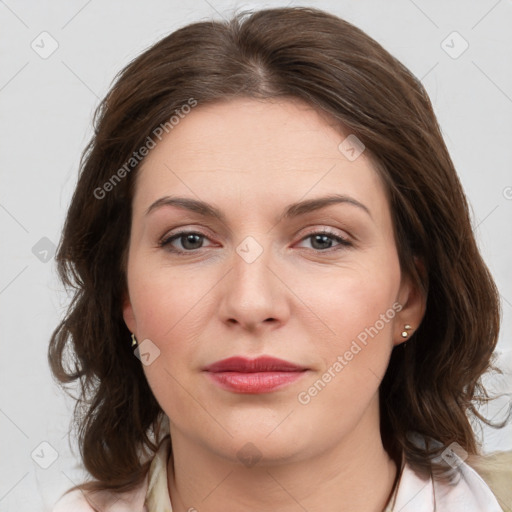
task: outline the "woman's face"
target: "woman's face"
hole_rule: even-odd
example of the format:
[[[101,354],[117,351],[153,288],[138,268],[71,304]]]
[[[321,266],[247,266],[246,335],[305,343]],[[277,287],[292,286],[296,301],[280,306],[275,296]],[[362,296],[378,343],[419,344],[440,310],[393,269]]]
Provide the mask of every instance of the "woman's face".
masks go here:
[[[193,108],[148,154],[137,177],[127,271],[129,296],[124,305],[124,319],[139,341],[144,371],[156,399],[170,419],[172,440],[184,439],[228,460],[241,461],[252,451],[269,462],[307,459],[350,440],[358,442],[378,435],[378,387],[384,375],[393,346],[401,342],[404,324],[419,325],[420,301],[412,286],[401,275],[388,202],[380,179],[367,154],[345,140],[347,136],[308,105],[288,99],[277,102],[241,99]],[[281,359],[296,366],[241,366],[211,367],[213,363],[237,356],[250,361],[263,356]],[[325,197],[340,199],[323,203]],[[179,197],[186,202],[172,204]]]

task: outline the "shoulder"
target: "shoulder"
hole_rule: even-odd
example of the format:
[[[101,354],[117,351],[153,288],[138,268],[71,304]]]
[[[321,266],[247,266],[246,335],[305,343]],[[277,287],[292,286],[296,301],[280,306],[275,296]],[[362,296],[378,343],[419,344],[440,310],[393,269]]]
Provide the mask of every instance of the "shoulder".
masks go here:
[[[69,492],[61,497],[55,505],[52,510],[52,512],[89,512],[94,510],[92,506],[88,503],[84,494],[78,490],[74,490],[76,491]]]
[[[154,455],[149,469],[140,485],[130,491],[121,493],[106,490],[92,493],[76,490],[64,494],[54,506],[51,512],[148,512],[148,507],[152,510],[160,510],[164,504],[164,510],[172,510],[167,488],[167,462],[171,452],[170,434],[166,435],[160,442],[159,448]]]
[[[144,504],[148,482],[146,478],[141,485],[131,491],[121,493],[117,493],[106,490],[92,493],[79,490],[75,490],[63,495],[54,506],[51,512],[95,512],[99,511],[104,512],[147,512]]]
[[[452,483],[434,481],[436,501],[448,510],[458,507],[458,509],[463,510],[479,512],[502,512],[502,509],[491,489],[476,471],[470,465],[465,462],[461,462],[456,477]]]
[[[474,469],[467,464],[461,461],[451,482],[435,479],[429,475],[417,473],[407,462],[404,466],[398,489],[394,510],[399,510],[403,512],[451,512],[455,511],[476,512],[504,512],[490,488]]]

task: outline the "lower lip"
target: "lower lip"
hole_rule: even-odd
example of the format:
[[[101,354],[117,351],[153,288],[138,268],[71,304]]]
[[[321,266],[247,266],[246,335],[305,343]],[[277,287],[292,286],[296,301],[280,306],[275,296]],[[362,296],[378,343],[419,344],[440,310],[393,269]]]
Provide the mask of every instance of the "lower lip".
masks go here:
[[[290,371],[286,372],[256,372],[252,373],[232,372],[207,372],[210,379],[211,379],[222,388],[233,392],[242,393],[251,393],[255,394],[272,392],[296,381],[304,375],[305,371]]]

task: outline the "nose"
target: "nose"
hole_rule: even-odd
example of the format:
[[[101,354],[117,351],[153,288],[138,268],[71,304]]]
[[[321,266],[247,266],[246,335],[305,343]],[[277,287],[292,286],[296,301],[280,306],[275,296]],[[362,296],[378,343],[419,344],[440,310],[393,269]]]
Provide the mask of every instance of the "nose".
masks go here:
[[[287,298],[287,289],[275,269],[269,249],[265,249],[253,262],[245,259],[235,251],[231,260],[232,264],[231,269],[222,281],[221,296],[219,310],[222,319],[226,324],[237,325],[244,330],[255,331],[268,329],[273,330],[286,322],[289,315],[289,306]]]

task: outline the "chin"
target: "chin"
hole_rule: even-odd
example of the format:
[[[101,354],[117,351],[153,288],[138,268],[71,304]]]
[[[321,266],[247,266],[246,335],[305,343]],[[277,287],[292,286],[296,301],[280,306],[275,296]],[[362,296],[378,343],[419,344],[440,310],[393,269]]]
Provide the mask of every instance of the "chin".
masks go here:
[[[269,435],[267,430],[263,431],[248,427],[233,435],[228,444],[224,444],[213,447],[218,454],[236,464],[241,464],[246,467],[261,466],[276,466],[291,462],[297,462],[306,457],[306,452],[312,450],[312,444],[300,436],[292,436],[274,431]]]

